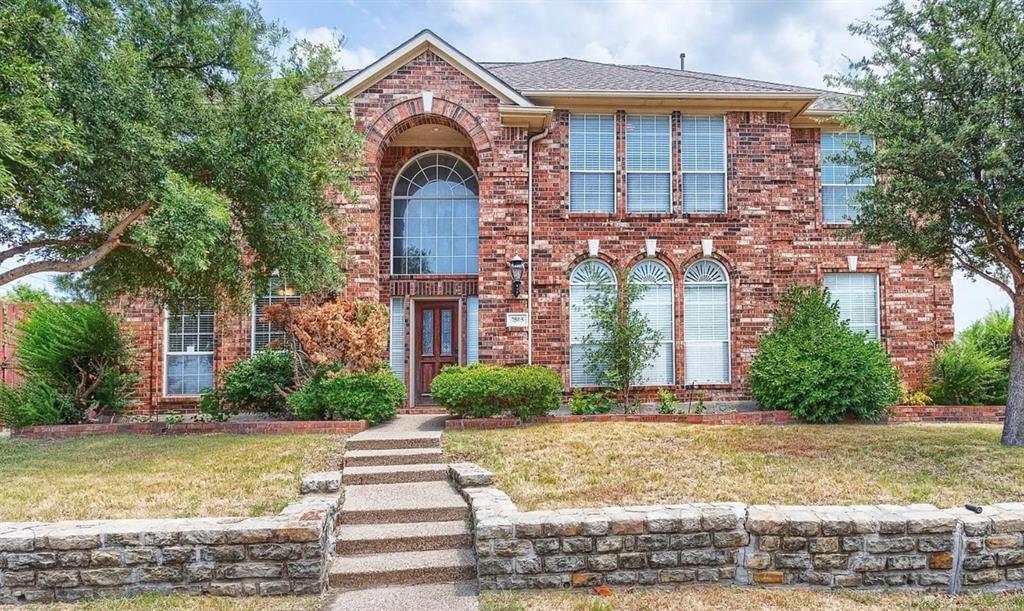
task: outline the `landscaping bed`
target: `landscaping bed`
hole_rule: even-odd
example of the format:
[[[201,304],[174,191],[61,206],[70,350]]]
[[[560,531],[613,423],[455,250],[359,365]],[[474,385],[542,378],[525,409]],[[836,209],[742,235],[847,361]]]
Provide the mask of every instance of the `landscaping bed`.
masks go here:
[[[864,425],[717,426],[607,422],[533,426],[506,430],[446,431],[444,442],[447,460],[476,462],[494,472],[497,486],[508,493],[521,510],[706,501],[740,501],[752,504],[891,504],[931,503],[941,507],[1002,502],[1020,499],[1024,490],[1024,451],[999,445],[1000,426],[951,424],[886,426]]]
[[[952,598],[947,596],[931,594],[845,592],[830,593],[807,590],[775,590],[702,587],[667,591],[651,590],[632,591],[624,589],[614,590],[610,597],[559,592],[531,593],[482,593],[481,611],[694,611],[728,609],[772,609],[800,611],[806,609],[819,609],[831,611],[906,611],[917,610],[944,611],[963,611],[976,610],[1009,611],[1024,608],[1024,595],[1018,593],[969,595]]]
[[[0,439],[0,522],[130,518],[157,518],[274,515],[299,496],[299,485],[304,474],[336,468],[345,441],[343,435],[214,435],[175,437],[149,437],[112,435],[55,441]]]

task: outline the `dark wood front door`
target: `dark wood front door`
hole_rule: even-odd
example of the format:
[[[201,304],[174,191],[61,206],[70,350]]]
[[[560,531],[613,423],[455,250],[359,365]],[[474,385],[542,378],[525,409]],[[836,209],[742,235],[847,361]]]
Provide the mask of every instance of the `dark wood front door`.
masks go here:
[[[458,342],[459,338],[458,325],[458,301],[424,302],[417,304],[416,371],[418,394],[421,399],[420,403],[429,400],[431,382],[444,366],[458,363]]]

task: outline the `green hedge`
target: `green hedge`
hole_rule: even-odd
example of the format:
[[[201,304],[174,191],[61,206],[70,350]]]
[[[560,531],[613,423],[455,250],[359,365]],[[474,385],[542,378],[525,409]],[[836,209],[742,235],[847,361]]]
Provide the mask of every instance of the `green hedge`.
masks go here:
[[[287,404],[288,410],[295,418],[307,420],[331,419],[336,420],[366,420],[375,424],[394,417],[406,396],[404,385],[390,370],[383,369],[367,373],[350,373],[336,372],[325,369],[321,370],[299,389],[288,397]]]
[[[270,413],[282,412],[285,407],[285,394],[294,385],[295,369],[293,358],[289,352],[270,350],[258,352],[247,359],[237,363],[222,374],[219,387],[204,393],[200,403],[200,410],[218,420],[239,411]]]
[[[785,409],[795,417],[811,422],[836,422],[849,415],[865,420],[879,420],[901,396],[898,375],[881,343],[851,330],[848,323],[840,318],[837,304],[822,289],[815,287],[794,287],[783,293],[771,332],[761,338],[750,371],[751,390],[761,409]]]
[[[527,365],[509,366],[475,364],[467,366],[450,366],[443,369],[431,382],[432,399],[456,415],[468,417],[485,417],[507,414],[520,418],[538,417],[559,408],[562,389],[561,378],[557,373],[547,367]]]
[[[1005,404],[1007,399],[1009,378],[1009,364],[1011,348],[1012,318],[1008,308],[991,312],[968,327],[955,339],[944,346],[935,357],[932,366],[932,379],[927,389],[927,393],[935,403],[948,405]]]

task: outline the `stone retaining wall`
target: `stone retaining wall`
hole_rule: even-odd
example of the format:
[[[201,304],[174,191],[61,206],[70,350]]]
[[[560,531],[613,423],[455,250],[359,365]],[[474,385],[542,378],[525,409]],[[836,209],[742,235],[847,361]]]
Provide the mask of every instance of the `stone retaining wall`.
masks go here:
[[[505,493],[493,487],[493,476],[474,464],[450,465],[451,476],[471,505],[481,589],[506,589],[712,583],[732,585],[866,589],[890,589],[956,592],[984,589],[1024,589],[1024,502],[984,506],[980,515],[964,509],[939,509],[931,505],[791,506],[750,506],[739,503],[707,503],[520,512]]]
[[[151,592],[236,596],[298,594],[319,594],[325,589],[329,555],[333,545],[335,514],[342,500],[336,474],[311,478],[304,482],[304,490],[314,490],[273,517],[78,521],[51,523],[0,523],[0,604],[73,601],[99,597],[125,597]]]
[[[369,423],[363,420],[353,421],[293,421],[271,420],[247,420],[245,421],[211,422],[183,422],[175,424],[164,422],[120,422],[116,423],[68,425],[46,425],[22,427],[10,429],[12,438],[68,438],[84,436],[115,434],[168,435],[197,434],[322,434],[357,433],[369,428]]]

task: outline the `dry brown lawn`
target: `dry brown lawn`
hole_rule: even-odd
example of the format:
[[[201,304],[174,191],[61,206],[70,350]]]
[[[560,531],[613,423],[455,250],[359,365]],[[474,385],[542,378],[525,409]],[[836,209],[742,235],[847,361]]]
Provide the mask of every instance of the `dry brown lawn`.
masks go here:
[[[299,485],[305,473],[337,467],[343,446],[344,436],[314,435],[223,435],[156,437],[116,435],[53,441],[0,439],[0,521],[50,521],[76,519],[273,515],[299,496]]]
[[[568,592],[520,593],[485,593],[481,595],[481,611],[679,611],[758,610],[873,611],[1007,611],[1024,609],[1024,594],[990,594],[952,598],[940,595],[861,593],[829,593],[806,590],[772,590],[745,588],[706,587],[666,591],[658,590],[617,591],[610,597]]]
[[[640,505],[664,502],[727,501],[780,504],[932,503],[942,507],[1021,500],[1024,495],[1024,449],[1002,447],[999,425],[853,425],[711,426],[623,423],[541,424],[517,429],[446,432],[445,449],[448,459],[477,462],[494,472],[499,486],[524,510],[613,505]]]

